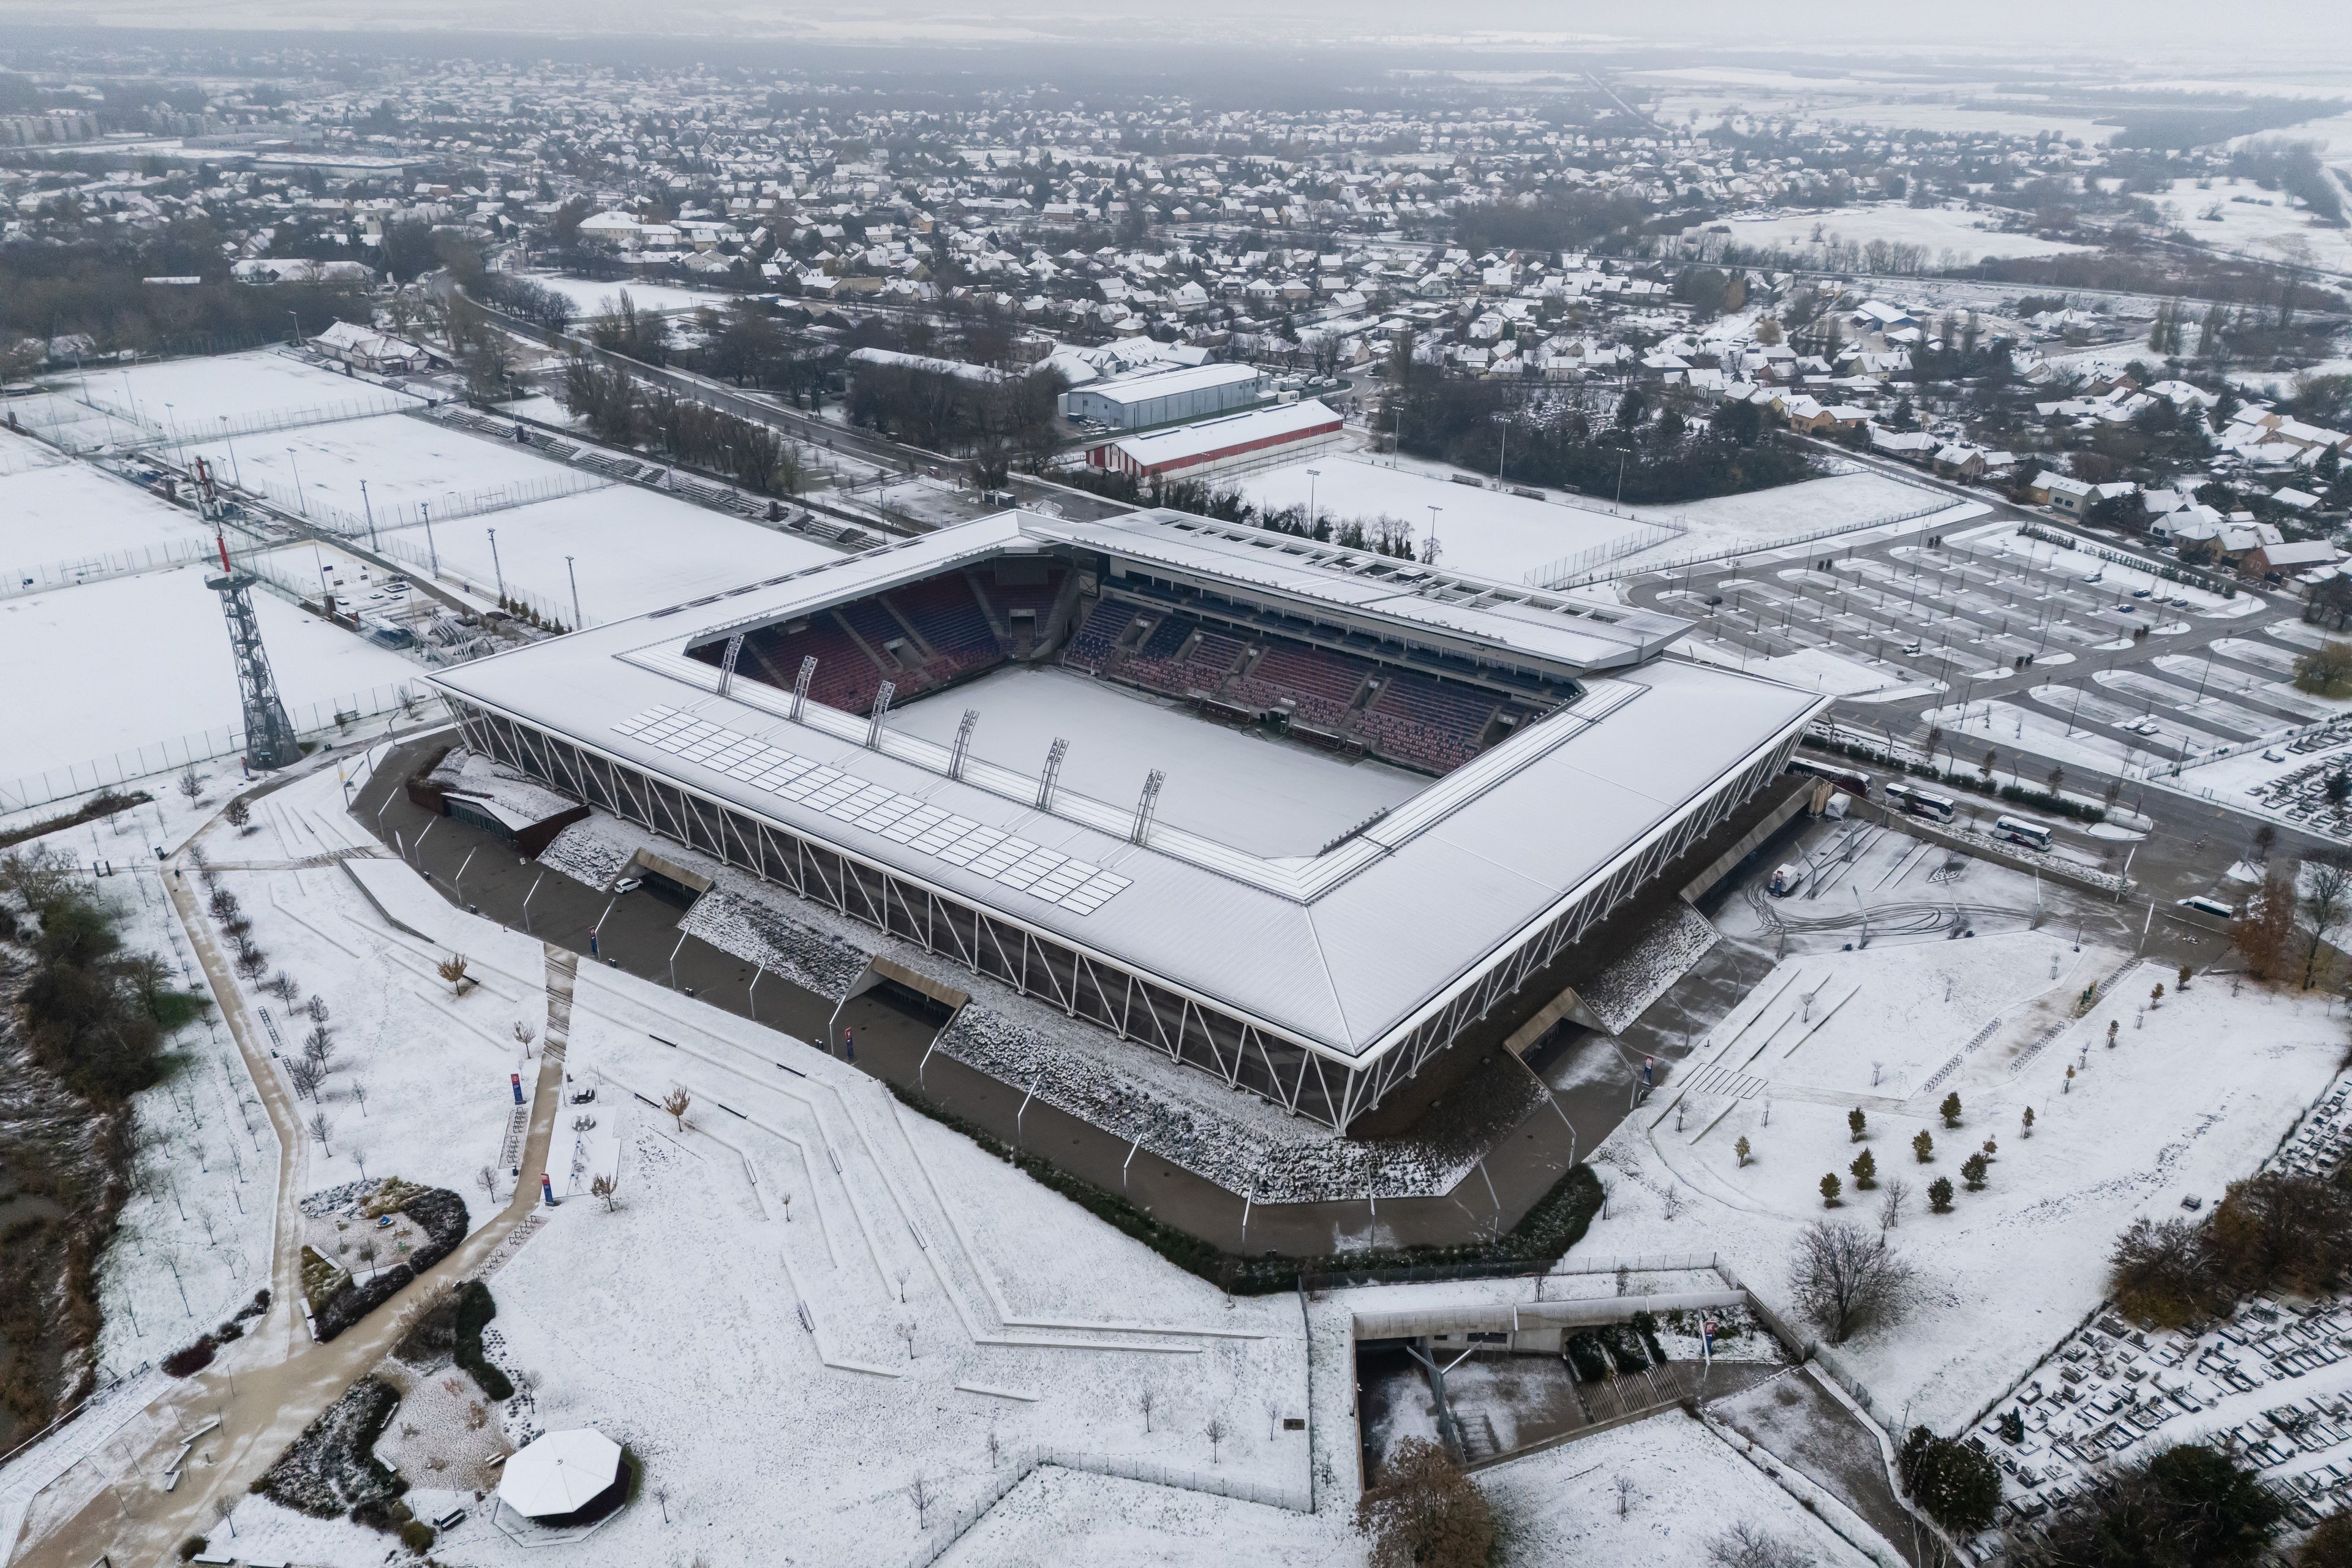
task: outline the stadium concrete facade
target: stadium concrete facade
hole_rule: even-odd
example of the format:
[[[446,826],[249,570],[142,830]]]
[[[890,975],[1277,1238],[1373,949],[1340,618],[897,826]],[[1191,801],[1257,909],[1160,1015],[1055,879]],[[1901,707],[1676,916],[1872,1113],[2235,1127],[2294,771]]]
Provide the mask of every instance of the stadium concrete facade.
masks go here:
[[[1087,523],[1013,511],[440,673],[472,747],[587,804],[692,846],[799,898],[917,945],[942,966],[977,973],[1326,1124],[1345,1130],[1451,1045],[1553,1000],[1539,981],[1562,953],[1759,804],[1825,699],[1670,655],[1682,621],[1165,510]],[[1267,856],[1235,847],[1213,817],[1160,810],[1182,793],[1185,738],[1210,718],[1349,763],[1366,758],[1429,776],[1426,785],[1306,853]],[[1086,731],[1060,737],[1034,768],[987,759],[972,741],[986,715],[970,709],[949,743],[892,727],[893,704],[954,698],[974,675],[1036,662],[1127,689],[1169,713],[1162,756],[1135,759],[1135,796],[1116,801],[1063,787],[1062,761]]]

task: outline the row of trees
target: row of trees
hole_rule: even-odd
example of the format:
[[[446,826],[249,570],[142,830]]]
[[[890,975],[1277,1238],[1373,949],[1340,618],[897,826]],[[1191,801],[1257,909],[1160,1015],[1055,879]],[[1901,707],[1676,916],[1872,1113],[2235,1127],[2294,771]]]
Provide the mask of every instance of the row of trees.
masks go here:
[[[2315,852],[2301,862],[2272,862],[2253,893],[2247,899],[2231,928],[2231,939],[2253,976],[2272,984],[2295,984],[2305,990],[2332,979],[2336,962],[2335,937],[2352,919],[2352,853],[2333,849]]]
[[[1389,402],[1381,416],[1405,451],[1521,483],[1564,488],[1635,504],[1674,503],[1759,489],[1814,477],[1819,470],[1801,448],[1766,438],[1754,410],[1744,404],[1723,404],[1706,425],[1693,424],[1672,402],[1654,413],[1650,395],[1638,387],[1627,388],[1606,424],[1598,424],[1580,406],[1528,400],[1509,383],[1443,374],[1406,361],[1391,374]]]
[[[2232,1184],[2207,1220],[2138,1220],[2118,1239],[2110,1256],[2111,1284],[2119,1308],[2133,1320],[2150,1326],[2176,1327],[2224,1310],[2242,1293],[2280,1288],[2312,1294],[2338,1285],[2352,1264],[2352,1195],[2336,1180],[2284,1173],[2264,1173]]]
[[[719,474],[759,494],[796,494],[803,480],[800,450],[769,426],[747,420],[679,395],[666,386],[641,383],[626,370],[576,359],[565,370],[564,402],[571,414],[587,420],[595,437],[604,443],[656,453],[671,460]]]

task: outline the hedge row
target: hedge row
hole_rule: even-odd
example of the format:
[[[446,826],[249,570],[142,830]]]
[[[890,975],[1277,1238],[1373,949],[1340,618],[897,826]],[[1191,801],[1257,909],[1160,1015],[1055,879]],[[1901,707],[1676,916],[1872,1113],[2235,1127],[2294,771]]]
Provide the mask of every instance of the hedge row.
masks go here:
[[[1247,1257],[1233,1254],[1156,1218],[1131,1202],[1060,1169],[1044,1159],[1005,1145],[990,1132],[897,1083],[888,1086],[903,1103],[967,1138],[1185,1270],[1238,1295],[1266,1295],[1292,1289],[1301,1274],[1354,1273],[1388,1268],[1493,1266],[1499,1273],[1557,1259],[1582,1238],[1603,1197],[1599,1180],[1586,1165],[1578,1164],[1563,1175],[1510,1230],[1495,1238],[1455,1246],[1381,1249],[1313,1258]]]
[[[450,1252],[466,1237],[469,1216],[463,1197],[453,1192],[436,1188],[423,1190],[400,1206],[402,1211],[416,1221],[425,1233],[425,1242],[400,1262],[379,1272],[365,1283],[346,1283],[316,1312],[316,1339],[329,1342],[358,1321]]]
[[[456,1310],[456,1342],[454,1356],[457,1365],[467,1372],[488,1397],[499,1402],[510,1397],[514,1391],[510,1381],[499,1367],[488,1360],[482,1346],[483,1331],[496,1314],[496,1304],[487,1286],[478,1279],[466,1281],[458,1289]]]
[[[1801,742],[1804,747],[1902,771],[1907,775],[1934,781],[1973,793],[1990,795],[2074,820],[2095,824],[2105,821],[2105,808],[2015,784],[1994,785],[1980,773],[1943,770],[1935,765],[1894,758],[1884,750],[1844,742],[1824,742],[1807,735]]]

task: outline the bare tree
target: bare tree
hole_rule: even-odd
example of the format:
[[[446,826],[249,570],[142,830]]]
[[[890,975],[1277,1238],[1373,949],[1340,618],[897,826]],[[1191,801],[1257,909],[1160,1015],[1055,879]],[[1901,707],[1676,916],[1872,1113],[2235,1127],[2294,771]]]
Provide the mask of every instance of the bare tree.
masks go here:
[[[1909,1295],[1914,1271],[1893,1250],[1884,1234],[1873,1235],[1849,1221],[1816,1221],[1800,1236],[1790,1271],[1792,1294],[1800,1313],[1824,1331],[1832,1344],[1842,1343],[1858,1329],[1897,1313]]]
[[[1906,1181],[1898,1176],[1891,1176],[1883,1184],[1880,1208],[1880,1225],[1882,1232],[1896,1227],[1899,1223],[1901,1209],[1911,1190]]]
[[[2315,853],[2303,863],[2297,911],[2305,940],[2303,987],[2312,987],[2324,949],[2352,910],[2352,857],[2333,850]]]
[[[929,1489],[925,1477],[919,1473],[912,1479],[909,1489],[910,1499],[918,1510],[919,1528],[927,1527],[927,1510],[929,1499]]]
[[[331,1159],[331,1150],[329,1143],[331,1127],[323,1110],[315,1112],[308,1125],[308,1130],[312,1137],[320,1143],[323,1152]]]
[[[336,1045],[327,1025],[321,1024],[313,1027],[304,1037],[304,1054],[318,1064],[322,1073],[326,1070]]]
[[[512,1033],[527,1059],[530,1058],[532,1045],[537,1037],[537,1030],[530,1021],[525,1019],[516,1019],[512,1026]]]
[[[1630,1475],[1619,1474],[1613,1479],[1613,1490],[1616,1500],[1617,1516],[1622,1520],[1628,1515],[1637,1485]]]
[[[687,1113],[692,1103],[692,1094],[682,1086],[677,1086],[670,1090],[662,1102],[662,1109],[673,1116],[677,1131],[682,1132]]]
[[[1228,1435],[1229,1429],[1222,1417],[1213,1417],[1205,1425],[1204,1433],[1213,1445],[1213,1464],[1220,1462],[1219,1454],[1222,1442]]]
[[[592,1182],[590,1187],[592,1194],[604,1202],[609,1214],[617,1208],[617,1184],[610,1174],[599,1173]]]
[[[464,954],[454,953],[436,966],[436,974],[453,987],[453,993],[461,994],[467,975],[468,964]]]
[[[916,1359],[915,1342],[918,1325],[911,1320],[904,1320],[894,1326],[894,1332],[907,1343],[909,1361]]]
[[[664,1523],[667,1525],[667,1504],[669,1494],[666,1486],[657,1485],[653,1490],[662,1513]]]
[[[486,1163],[478,1168],[476,1177],[476,1184],[484,1191],[487,1200],[495,1202],[496,1191],[496,1175],[491,1166]]]
[[[304,1012],[313,1024],[324,1026],[330,1019],[330,1008],[322,995],[313,994],[305,1005]]]
[[[1146,1387],[1139,1396],[1139,1403],[1146,1423],[1147,1436],[1152,1432],[1152,1417],[1157,1396],[1153,1390]]]
[[[1455,1467],[1441,1447],[1426,1438],[1413,1437],[1398,1442],[1381,1467],[1379,1485],[1364,1492],[1358,1501],[1354,1522],[1356,1532],[1371,1540],[1375,1563],[1412,1563],[1418,1568],[1484,1568],[1493,1549],[1495,1531],[1491,1510],[1476,1482]]]
[[[306,1058],[299,1058],[287,1065],[288,1077],[299,1096],[315,1096],[321,1076],[317,1064]]]
[[[1706,1560],[1711,1568],[1811,1568],[1813,1559],[1799,1548],[1780,1538],[1739,1521],[1710,1544]]]
[[[203,781],[192,763],[183,769],[176,781],[175,786],[180,794],[192,805],[199,799],[203,793]]]
[[[355,1101],[362,1110],[363,1120],[366,1115],[366,1107],[367,1091],[363,1081],[354,1079],[351,1085],[351,1092]]]
[[[1264,1401],[1264,1407],[1268,1418],[1268,1442],[1275,1440],[1278,1433],[1280,1406],[1277,1401],[1271,1399]]]
[[[268,982],[264,989],[290,1009],[300,988],[296,981],[281,968]]]
[[[211,1505],[214,1515],[219,1523],[227,1527],[233,1540],[236,1534],[232,1517],[236,1505],[236,1496],[223,1496],[215,1498]]]

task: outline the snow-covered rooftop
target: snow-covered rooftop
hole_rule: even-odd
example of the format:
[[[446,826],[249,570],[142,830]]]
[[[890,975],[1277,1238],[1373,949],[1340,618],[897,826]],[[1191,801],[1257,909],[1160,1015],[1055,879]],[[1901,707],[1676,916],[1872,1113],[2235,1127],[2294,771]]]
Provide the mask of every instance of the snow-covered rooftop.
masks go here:
[[[1583,693],[1318,854],[1267,858],[1177,826],[1155,826],[1145,847],[1129,842],[1134,806],[1062,790],[1041,810],[1035,776],[972,759],[951,779],[947,746],[889,729],[869,748],[867,719],[812,702],[793,721],[790,694],[745,679],[719,696],[720,670],[684,652],[742,624],[760,624],[991,554],[1065,544],[1166,563],[1210,582],[1264,587],[1323,610],[1425,622],[1494,655],[1517,643],[1575,663],[1635,666],[1649,639],[1663,647],[1681,623],[1615,610],[1560,614],[1529,601],[1556,599],[1391,561],[1384,577],[1315,564],[1312,555],[1369,556],[1160,511],[1089,524],[1008,513],[793,576],[475,662],[434,678],[451,696],[654,774],[1199,998],[1318,1053],[1360,1062],[1387,1047],[1533,931],[1580,900],[1739,769],[1794,734],[1825,700],[1761,678],[1664,659],[1585,682]]]

